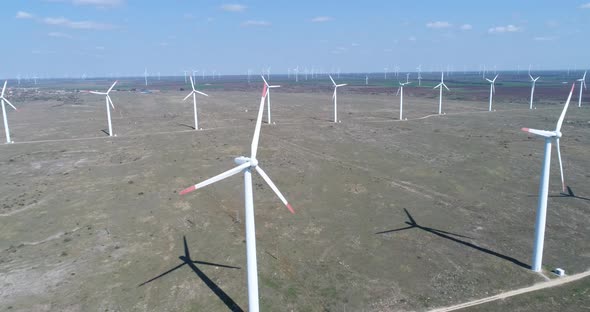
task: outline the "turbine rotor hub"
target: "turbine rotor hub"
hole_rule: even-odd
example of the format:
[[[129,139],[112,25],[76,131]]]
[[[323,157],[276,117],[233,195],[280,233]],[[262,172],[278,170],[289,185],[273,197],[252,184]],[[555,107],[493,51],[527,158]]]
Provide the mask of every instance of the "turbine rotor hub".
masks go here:
[[[258,160],[254,158],[251,158],[250,161],[250,166],[251,168],[255,168],[258,164]]]

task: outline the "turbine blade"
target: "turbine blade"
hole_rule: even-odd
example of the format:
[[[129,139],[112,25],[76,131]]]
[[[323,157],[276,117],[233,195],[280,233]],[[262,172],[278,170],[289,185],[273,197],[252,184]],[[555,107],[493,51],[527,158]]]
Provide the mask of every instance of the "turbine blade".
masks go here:
[[[195,90],[196,91],[193,91],[197,93],[208,97],[208,95],[202,92]]]
[[[440,83],[433,88],[434,89],[436,89],[442,86],[443,84],[444,83]]]
[[[337,87],[335,87],[333,94],[332,100],[333,99],[334,99],[336,95],[337,89]]]
[[[536,80],[532,77],[532,74],[531,76],[529,72],[529,76],[532,81]]]
[[[18,109],[9,101],[5,98],[3,97],[0,98],[5,101],[16,111],[18,111]]]
[[[272,85],[274,86],[269,86],[269,88],[278,88],[282,86],[279,85]]]
[[[192,94],[193,96],[194,91],[192,91],[182,100],[184,101],[190,97]]]
[[[267,87],[270,87],[268,83],[264,77],[264,75],[261,75],[262,78],[264,82]]]
[[[106,93],[108,94],[114,87],[117,83],[119,81],[115,81],[112,85],[108,90]]]
[[[115,107],[112,101],[112,100],[109,95],[106,95],[106,97],[110,104],[113,109],[114,111],[115,109]]]
[[[104,95],[107,93],[103,92],[91,91],[89,91],[89,93],[94,94],[100,95]]]
[[[258,114],[253,139],[251,145],[251,158],[255,159],[256,157],[259,140],[262,117],[264,109],[264,105],[266,97],[268,93],[268,89],[266,83],[263,87],[263,90],[260,102]]]
[[[295,213],[291,206],[270,178],[260,166],[256,166],[255,168],[262,177],[275,193],[291,213],[293,214]]]
[[[537,135],[545,137],[554,137],[556,136],[556,132],[552,131],[541,130],[535,129],[525,128],[521,128],[522,131]]]
[[[331,76],[330,74],[329,77],[332,82],[335,87],[336,85],[336,84],[332,77]]]
[[[195,89],[193,80],[192,75],[188,78],[190,78],[191,85],[193,92]]]
[[[398,89],[396,93],[396,96],[399,95],[401,87],[399,88]]]
[[[562,190],[565,194],[567,192],[564,178],[563,166],[560,149],[560,139],[558,138],[556,138],[556,146],[558,157],[559,162],[561,179],[562,186]]]
[[[560,130],[567,111],[575,86],[575,82],[572,86],[572,87],[565,105],[564,104],[564,108],[558,120],[558,121],[555,132],[559,132]]]
[[[493,81],[487,78],[486,79],[489,83],[493,83]]]
[[[336,85],[336,87],[348,86],[346,85],[348,84],[338,84],[340,85]]]
[[[250,166],[250,161],[226,171],[218,175],[208,179],[183,190],[178,194],[183,195],[196,190],[204,187],[208,185],[219,181],[239,173]]]
[[[4,97],[6,87],[7,83],[7,80],[5,80],[2,90],[0,97]]]
[[[448,90],[446,91],[450,91],[450,89],[446,86],[447,85],[443,83],[442,85]]]

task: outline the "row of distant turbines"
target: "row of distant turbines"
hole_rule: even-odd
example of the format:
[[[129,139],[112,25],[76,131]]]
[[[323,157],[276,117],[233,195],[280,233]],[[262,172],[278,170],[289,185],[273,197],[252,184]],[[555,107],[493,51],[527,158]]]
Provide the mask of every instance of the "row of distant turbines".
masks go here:
[[[252,170],[256,170],[290,212],[294,213],[293,208],[263,169],[256,157],[258,148],[265,101],[267,101],[269,125],[271,123],[270,108],[270,89],[281,87],[277,85],[270,85],[262,76],[264,83],[254,133],[251,145],[250,157],[241,156],[234,159],[237,166],[211,178],[182,190],[180,196],[240,173],[244,174],[244,191],[247,267],[248,297],[249,311],[259,311],[258,281],[256,251],[255,222],[252,180]],[[537,272],[541,271],[546,217],[551,154],[551,144],[555,141],[559,160],[562,186],[562,191],[566,191],[559,141],[562,136],[560,131],[575,87],[574,83],[557,123],[555,130],[551,131],[523,128],[522,130],[545,138],[545,150],[540,181],[532,264],[531,269]],[[104,95],[109,126],[109,135],[113,135],[110,117],[110,109],[115,107],[109,95],[118,81],[115,81],[106,92],[91,91],[91,94]],[[15,106],[6,99],[5,94],[7,82],[5,81],[0,97],[7,136],[7,142],[11,142],[9,134],[5,108],[5,102],[16,110]],[[192,76],[190,78],[192,90],[183,100],[187,99],[192,95],[193,99],[195,119],[195,129],[199,129],[197,117],[196,95],[209,96],[204,93],[196,90]],[[347,84],[337,84],[334,79],[330,76],[334,89],[333,97],[334,101],[334,122],[339,122],[337,118],[337,89]],[[442,88],[449,89],[444,82],[444,73],[441,73],[441,81],[435,88],[440,88],[439,109],[439,114],[442,114]],[[411,82],[401,82],[398,91],[403,100],[403,88]],[[494,84],[498,76],[493,79],[488,79],[491,85],[491,96],[495,89]],[[578,80],[581,88],[585,86],[585,73],[583,78]],[[533,88],[531,94],[534,94],[534,83],[539,79],[531,77]],[[185,241],[185,255],[189,258],[187,245]],[[400,120],[403,120],[402,107],[400,105]]]
[[[191,92],[182,100],[184,101],[192,96],[193,100],[194,126],[194,130],[201,130],[198,123],[197,94],[208,96],[206,93],[196,90],[194,76],[189,76],[191,87]],[[100,95],[105,95],[105,99],[107,111],[108,132],[110,136],[114,136],[109,105],[115,110],[113,102],[109,94],[117,83],[116,80],[106,92],[90,91],[90,93]],[[2,108],[4,125],[7,143],[12,143],[4,101],[16,110],[16,107],[6,99],[4,95],[7,83],[5,80],[0,99],[2,102]],[[400,95],[399,120],[406,120],[403,115],[404,93],[404,87],[412,83],[409,79],[409,72],[406,76],[406,82],[399,82],[399,87],[395,96]],[[348,84],[337,84],[331,75],[329,75],[330,80],[333,84],[334,90],[332,98],[334,107],[334,117],[333,122],[338,123],[342,122],[338,118],[338,106],[337,102],[338,96],[337,94],[338,88],[346,86]],[[444,72],[441,72],[441,80],[433,89],[439,89],[438,115],[443,115],[443,88],[450,92],[449,88],[444,81]],[[268,112],[268,123],[272,125],[271,114],[271,110],[270,89],[279,88],[281,85],[272,85],[261,75],[263,82],[268,89],[268,93],[265,97],[267,102]],[[493,111],[493,96],[495,93],[495,84],[499,75],[497,74],[493,79],[485,78],[490,84],[489,102],[488,111]],[[586,83],[586,76],[587,72],[584,72],[582,78],[575,80],[580,83],[580,88],[578,100],[578,107],[581,107],[583,90],[587,88]],[[529,76],[532,84],[529,105],[529,109],[534,109],[533,103],[536,84],[540,77],[534,78],[529,72]],[[147,69],[145,79],[147,86]]]

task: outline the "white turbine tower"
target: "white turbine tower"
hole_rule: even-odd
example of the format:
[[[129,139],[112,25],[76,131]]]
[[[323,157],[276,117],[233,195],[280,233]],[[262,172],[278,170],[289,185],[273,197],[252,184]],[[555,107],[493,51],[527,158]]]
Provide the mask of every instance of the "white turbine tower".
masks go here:
[[[439,103],[438,114],[441,115],[442,113],[442,103],[443,87],[447,89],[447,91],[451,91],[450,90],[446,85],[444,82],[444,72],[441,72],[441,81],[438,85],[434,87],[434,89],[439,88],[440,88]]]
[[[297,65],[297,67],[293,69],[295,75],[295,79],[297,83],[298,81],[299,68]]]
[[[275,193],[291,213],[295,213],[293,209],[267,174],[262,170],[256,157],[259,139],[265,99],[268,90],[265,84],[260,102],[255,130],[251,146],[251,157],[245,157],[243,156],[235,158],[235,162],[238,166],[231,169],[198,184],[192,186],[180,192],[180,195],[183,195],[242,172],[244,173],[245,218],[246,243],[247,253],[247,270],[249,311],[254,312],[259,312],[258,282],[257,269],[255,228],[252,180],[251,172],[254,168]]]
[[[581,89],[586,89],[586,81],[585,83],[586,74],[587,72],[585,71],[583,76],[582,78],[577,80],[579,83],[580,81],[580,91],[578,101],[578,107],[581,107],[582,97],[583,90]]]
[[[400,95],[400,115],[399,119],[401,120],[405,120],[403,118],[403,90],[404,86],[409,84],[412,82],[407,82],[403,83],[399,82],[400,87],[399,87],[397,92],[396,95]],[[407,118],[406,119],[407,121]]]
[[[498,76],[497,74],[493,80],[491,80],[487,78],[485,79],[490,83],[490,87],[489,104],[489,110],[491,113],[492,109],[493,94],[495,94],[495,82]]]
[[[530,100],[530,103],[529,108],[532,109],[533,109],[533,103],[535,87],[537,80],[541,77],[533,78],[531,74],[529,72],[529,76],[531,80],[532,84]]]
[[[5,131],[6,139],[6,143],[13,143],[13,141],[11,141],[10,133],[8,125],[7,117],[7,113],[5,107],[5,102],[9,104],[15,111],[18,111],[18,109],[8,101],[5,97],[5,90],[7,85],[7,81],[5,81],[2,90],[0,97],[2,107],[3,119]]]
[[[365,80],[365,85],[368,85],[368,81],[369,81],[368,75],[366,75]]]
[[[144,73],[145,86],[148,86],[148,78],[147,80],[148,75],[147,68],[145,68]]]
[[[333,98],[334,102],[334,122],[336,123],[340,122],[337,117],[337,89],[340,87],[348,85],[346,84],[336,84],[330,74],[329,77],[333,84],[334,88]]]
[[[90,91],[90,93],[100,95],[105,95],[106,106],[108,123],[109,136],[117,136],[115,135],[114,135],[112,130],[111,115],[109,104],[112,106],[113,110],[115,109],[114,105],[109,95],[109,94],[114,87],[117,83],[119,81],[115,81],[109,89],[105,92]]]
[[[264,77],[263,75],[261,76],[268,90],[267,91],[267,107],[268,111],[267,114],[268,120],[268,124],[271,124],[271,108],[270,93],[270,89],[273,88],[278,88],[281,86],[279,85],[269,85],[267,81]]]
[[[421,73],[421,63],[417,68],[418,76],[417,78],[419,82],[419,86],[421,86],[421,82],[422,78]]]
[[[522,128],[523,131],[533,134],[541,136],[545,138],[544,155],[542,170],[540,177],[539,195],[535,228],[535,239],[533,249],[532,265],[531,269],[536,272],[541,271],[545,230],[547,207],[549,180],[550,173],[551,151],[552,140],[555,140],[556,144],[559,161],[562,180],[562,187],[565,193],[565,184],[563,178],[563,173],[560,150],[559,141],[562,136],[560,130],[571,99],[575,84],[573,84],[567,100],[558,120],[555,131],[549,131],[525,128]]]
[[[193,96],[194,112],[194,120],[195,130],[199,130],[198,123],[198,117],[196,101],[196,95],[197,93],[208,97],[208,95],[195,89],[194,82],[192,77],[191,75],[190,79],[192,90],[183,100],[184,101],[190,97],[191,95]]]

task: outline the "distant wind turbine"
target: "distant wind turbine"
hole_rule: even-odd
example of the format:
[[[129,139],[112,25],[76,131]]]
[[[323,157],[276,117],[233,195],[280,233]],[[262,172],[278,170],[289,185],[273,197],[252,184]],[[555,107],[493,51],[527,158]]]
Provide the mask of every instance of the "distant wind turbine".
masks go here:
[[[329,77],[333,84],[334,88],[333,98],[334,102],[334,122],[336,123],[340,122],[337,117],[337,91],[339,87],[345,86],[348,84],[336,84],[330,74]]]
[[[261,76],[268,90],[267,91],[267,107],[268,111],[267,115],[268,119],[268,124],[272,124],[271,121],[271,108],[270,93],[270,89],[273,88],[278,88],[281,86],[279,85],[270,85],[264,77],[265,76]]]
[[[434,89],[439,88],[440,88],[439,102],[439,106],[438,113],[440,116],[442,113],[442,103],[443,87],[447,89],[447,91],[451,91],[450,90],[446,85],[444,82],[444,72],[441,72],[441,81],[438,85],[434,87]]]
[[[404,86],[409,84],[412,82],[408,82],[404,83],[399,82],[400,87],[399,87],[397,92],[396,95],[400,95],[400,115],[399,120],[404,120],[403,117],[403,92]],[[408,118],[404,119],[407,120],[407,119]]]
[[[144,72],[145,86],[148,86],[148,77],[147,79],[148,75],[147,68],[145,68]]]
[[[100,95],[105,95],[106,106],[108,123],[108,128],[109,136],[117,136],[115,135],[114,135],[112,130],[111,115],[109,104],[113,109],[114,110],[115,108],[111,98],[110,98],[109,94],[114,87],[117,83],[117,81],[115,81],[109,89],[105,92],[90,91],[90,93]]]
[[[200,129],[198,125],[198,115],[196,101],[196,95],[197,93],[208,97],[208,95],[202,92],[195,89],[194,82],[192,77],[191,75],[190,80],[192,89],[191,92],[182,100],[184,101],[190,97],[191,95],[193,96],[194,112],[194,122],[195,130],[199,130]]]
[[[533,77],[529,72],[529,76],[531,80],[532,84],[530,100],[530,109],[533,109],[533,102],[535,87],[537,80],[541,77],[533,78]]]
[[[497,74],[493,80],[491,80],[487,78],[485,79],[490,83],[490,87],[489,104],[489,110],[491,113],[492,109],[493,94],[495,94],[495,82],[498,76]]]

